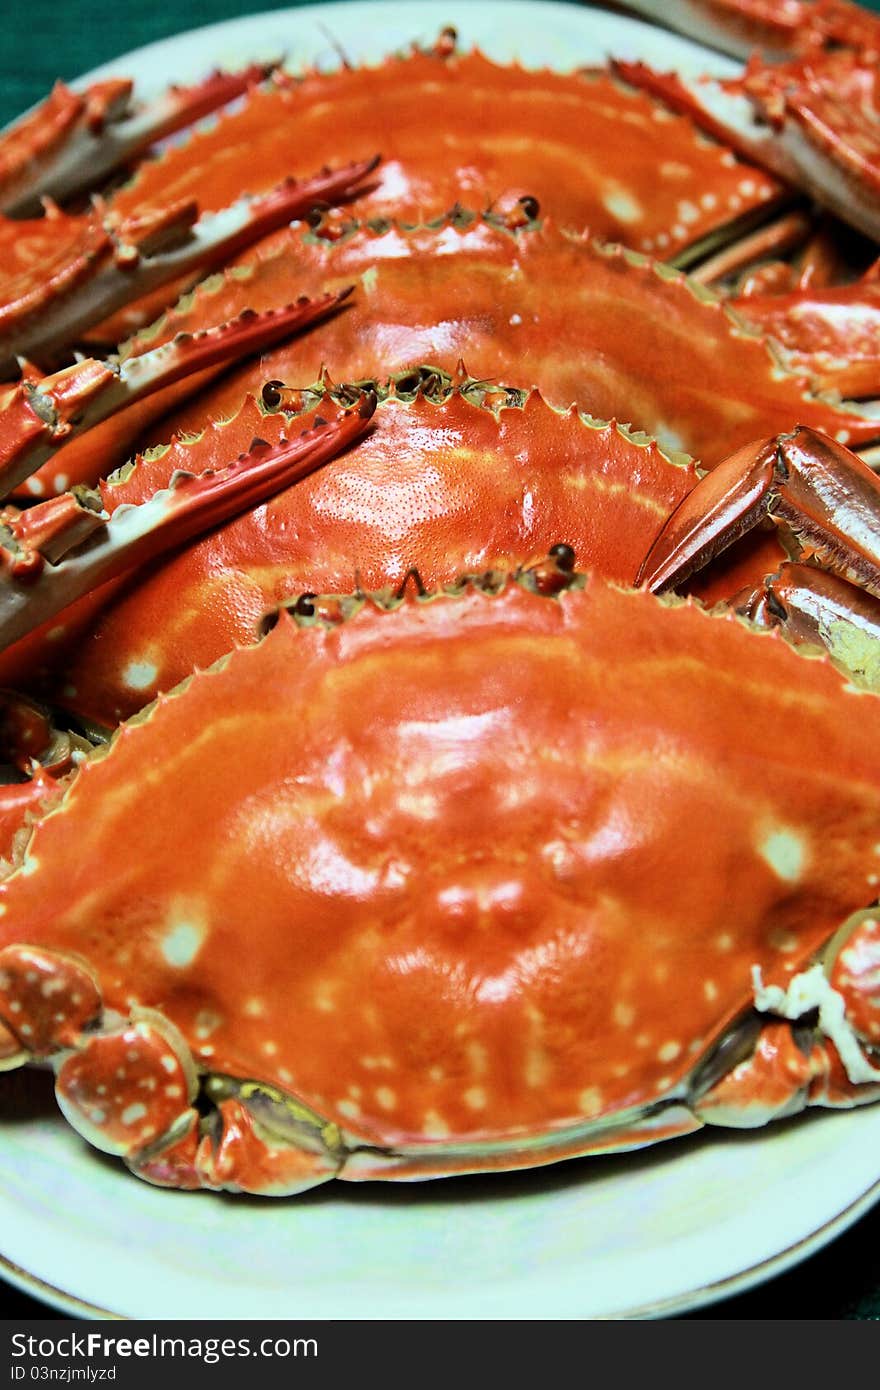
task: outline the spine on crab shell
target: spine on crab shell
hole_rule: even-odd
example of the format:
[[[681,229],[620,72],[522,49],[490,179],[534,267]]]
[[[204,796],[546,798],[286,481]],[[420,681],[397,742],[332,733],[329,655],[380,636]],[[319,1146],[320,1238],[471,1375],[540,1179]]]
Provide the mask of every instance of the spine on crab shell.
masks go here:
[[[27,377],[6,395],[6,404],[0,408],[0,491],[8,493],[35,472],[62,445],[66,444],[113,414],[183,378],[241,358],[315,323],[339,306],[351,291],[347,289],[311,300],[304,297],[293,304],[260,312],[245,310],[229,322],[191,334],[184,333],[142,355],[125,359],[120,365],[88,358],[52,375],[33,380]],[[98,458],[92,473],[96,479],[103,471]]]
[[[319,467],[354,442],[367,429],[376,406],[376,396],[365,392],[351,408],[338,410],[333,419],[315,416],[300,433],[273,446],[255,438],[248,452],[226,467],[199,475],[176,473],[167,487],[139,506],[121,506],[108,518],[97,495],[81,490],[40,504],[17,516],[7,513],[0,527],[0,644],[8,646],[78,598],[118,574],[251,507]]]
[[[194,222],[194,205],[186,201],[128,222],[117,228],[107,225],[103,252],[92,255],[97,268],[83,278],[75,277],[69,289],[56,299],[50,288],[30,285],[20,313],[13,302],[0,307],[0,319],[6,324],[0,340],[0,373],[12,371],[19,357],[61,352],[86,330],[129,301],[197,269],[202,270],[237,253],[252,242],[292,220],[305,216],[316,203],[353,197],[378,162],[378,156],[331,169],[325,169],[305,180],[290,178],[268,193],[242,198],[220,212],[209,214]]]
[[[21,216],[38,213],[41,197],[64,198],[98,186],[108,175],[140,155],[155,142],[191,124],[247,91],[268,76],[276,64],[252,64],[236,72],[216,71],[191,86],[173,86],[150,102],[132,105],[133,84],[130,79],[113,79],[92,85],[78,93],[59,81],[48,98],[0,138],[0,213]]]
[[[454,583],[432,590],[426,589],[417,569],[408,570],[399,583],[380,590],[367,592],[359,590],[344,594],[320,594],[305,592],[286,600],[263,618],[262,635],[270,631],[283,613],[299,627],[319,627],[330,629],[350,620],[367,604],[384,611],[393,611],[406,602],[431,602],[459,597],[469,588],[490,597],[501,593],[508,584],[516,584],[543,597],[552,598],[566,591],[584,587],[588,580],[587,574],[576,569],[576,552],[567,542],[559,542],[550,547],[547,554],[513,570],[491,570],[462,574]]]

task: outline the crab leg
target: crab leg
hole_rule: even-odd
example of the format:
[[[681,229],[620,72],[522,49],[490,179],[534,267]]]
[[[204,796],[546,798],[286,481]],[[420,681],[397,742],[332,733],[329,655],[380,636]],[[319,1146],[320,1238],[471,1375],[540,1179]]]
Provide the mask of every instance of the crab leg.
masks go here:
[[[782,626],[795,641],[823,646],[849,670],[874,686],[880,685],[880,601],[838,577],[812,566],[788,563],[754,587],[745,589],[729,600],[732,607],[758,625],[767,627]]]
[[[0,138],[0,211],[18,216],[38,212],[40,197],[64,198],[95,185],[156,142],[229,102],[268,76],[274,65],[253,64],[233,74],[217,71],[190,87],[173,86],[153,102],[132,108],[133,83],[128,79],[113,79],[92,85],[80,94],[58,81],[47,99]]]
[[[835,47],[876,48],[880,38],[880,25],[874,15],[848,0],[624,0],[624,8],[632,10],[733,56],[745,59],[758,52],[765,60],[776,61],[804,52],[815,52]]]
[[[801,427],[791,433],[741,449],[703,478],[672,514],[652,546],[641,567],[637,581],[658,593],[675,587],[753,528],[768,521],[777,526],[796,558],[807,558],[880,597],[880,482],[869,467],[848,450],[821,432]]]
[[[859,911],[847,919],[815,961],[790,979],[787,986],[765,985],[759,967],[753,967],[754,1011],[739,1021],[729,1040],[735,1047],[738,1036],[741,1056],[726,1057],[727,1069],[716,1069],[711,1059],[702,1079],[699,1074],[692,1080],[693,1110],[704,1122],[740,1128],[758,1126],[815,1104],[833,1107],[850,1107],[875,1101],[880,1095],[880,1074],[875,1051],[880,1040],[877,981],[880,964],[880,920],[876,908]]]
[[[118,364],[88,358],[36,382],[26,379],[5,393],[0,392],[0,491],[9,492],[49,459],[56,449],[122,409],[187,376],[249,354],[317,321],[341,302],[347,291],[311,299],[304,298],[286,307],[260,313],[244,311],[235,320],[190,335],[184,333],[148,352]]]
[[[306,180],[287,179],[270,193],[242,198],[221,211],[196,218],[196,203],[185,200],[159,212],[151,211],[116,226],[93,213],[88,219],[67,219],[71,229],[85,238],[52,274],[46,276],[39,266],[24,277],[11,276],[6,302],[0,306],[0,373],[11,371],[18,356],[57,352],[125,303],[183,275],[225,259],[262,236],[309,211],[316,203],[350,196],[378,162],[375,157],[321,172]],[[48,229],[50,241],[64,216],[56,213],[34,224],[35,234]]]
[[[731,301],[731,305],[741,317],[774,340],[787,367],[793,372],[808,374],[813,391],[835,390],[849,399],[880,396],[880,272],[876,263],[856,283],[841,285],[802,285],[790,293],[746,294]]]
[[[299,436],[272,446],[255,438],[248,452],[226,467],[197,477],[177,472],[166,487],[141,505],[121,507],[108,518],[95,494],[67,494],[38,505],[14,517],[7,516],[0,537],[0,556],[4,572],[0,589],[0,645],[8,645],[114,575],[215,526],[237,512],[250,508],[333,458],[364,432],[375,408],[375,396],[365,395],[353,409],[339,411],[331,418],[317,417]]]
[[[857,52],[841,51],[770,66],[750,65],[742,78],[728,81],[694,80],[677,73],[657,73],[641,62],[621,62],[614,64],[623,79],[661,99],[675,112],[687,115],[716,138],[789,183],[803,188],[842,219],[875,239],[880,235],[880,141],[876,138],[880,108],[875,67]]]

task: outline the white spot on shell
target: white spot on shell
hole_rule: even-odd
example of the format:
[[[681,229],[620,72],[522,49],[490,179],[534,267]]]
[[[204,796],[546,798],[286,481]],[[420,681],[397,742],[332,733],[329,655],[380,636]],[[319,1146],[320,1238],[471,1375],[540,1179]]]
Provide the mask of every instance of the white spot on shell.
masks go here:
[[[424,1115],[423,1124],[423,1132],[426,1138],[447,1138],[450,1132],[448,1124],[436,1111],[430,1110]]]
[[[126,667],[122,674],[122,679],[129,688],[136,691],[148,689],[155,681],[158,675],[158,668],[154,663],[146,661],[132,661]]]
[[[181,969],[190,965],[196,957],[205,937],[205,925],[181,919],[171,926],[160,941],[160,949],[167,963],[176,968]]]
[[[609,214],[621,222],[628,225],[644,220],[644,209],[637,199],[628,191],[621,187],[610,186],[603,194],[602,202]]]
[[[56,473],[54,480],[54,486],[56,491],[60,493],[64,492],[68,489],[69,483],[69,476],[65,473]]]
[[[591,1086],[582,1090],[578,1097],[578,1108],[583,1115],[589,1117],[599,1114],[602,1108],[603,1100],[602,1094],[598,1087]]]
[[[341,1114],[350,1119],[355,1119],[359,1117],[361,1113],[361,1109],[359,1105],[356,1101],[348,1099],[343,1099],[338,1104],[338,1109]]]
[[[623,1028],[627,1028],[631,1026],[635,1018],[635,1009],[630,1005],[620,1002],[614,1005],[613,1014],[613,1019],[616,1024]]]
[[[205,1039],[222,1024],[222,1017],[211,1009],[199,1010],[195,1020],[195,1036],[201,1040]]]
[[[658,1050],[657,1055],[658,1060],[662,1062],[667,1062],[675,1060],[681,1054],[681,1043],[671,1040],[662,1045]]]
[[[478,1086],[474,1086],[467,1089],[464,1093],[463,1098],[467,1106],[473,1110],[480,1110],[485,1109],[487,1102],[486,1092],[483,1087]]]
[[[378,1088],[375,1093],[378,1104],[385,1110],[391,1110],[396,1106],[397,1100],[395,1092],[389,1087],[383,1086]]]
[[[394,1064],[391,1058],[385,1055],[376,1056],[368,1055],[364,1055],[361,1059],[361,1063],[364,1068],[370,1070],[392,1069]]]
[[[761,856],[779,878],[786,882],[796,883],[801,877],[806,856],[806,849],[803,839],[795,832],[784,827],[775,828],[765,835],[758,847],[758,851]]]
[[[142,1102],[136,1102],[126,1107],[121,1114],[122,1123],[127,1126],[131,1126],[147,1116],[147,1108]]]
[[[313,992],[313,1001],[315,1008],[321,1012],[330,1013],[334,1011],[336,1007],[335,1001],[332,996],[332,986],[325,983],[318,983]]]

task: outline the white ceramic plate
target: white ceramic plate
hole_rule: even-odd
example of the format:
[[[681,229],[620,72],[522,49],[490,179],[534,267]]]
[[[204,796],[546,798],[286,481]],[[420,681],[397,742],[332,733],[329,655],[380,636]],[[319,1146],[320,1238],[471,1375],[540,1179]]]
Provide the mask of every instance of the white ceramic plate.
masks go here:
[[[880,1106],[853,1112],[815,1114],[756,1133],[722,1132],[621,1157],[577,1160],[533,1172],[408,1185],[330,1185],[290,1201],[165,1192],[146,1185],[83,1144],[54,1113],[48,1077],[0,1077],[0,1249],[15,1268],[6,1276],[66,1309],[148,1318],[556,1319],[638,1316],[679,1311],[746,1288],[814,1251],[858,1217],[879,1194]],[[24,1087],[39,1097],[36,1104],[21,1104]]]
[[[43,1076],[0,1076],[0,1251],[9,1280],[70,1312],[153,1318],[578,1318],[647,1315],[681,1310],[748,1287],[812,1252],[855,1220],[879,1196],[880,1108],[810,1117],[755,1134],[715,1134],[622,1158],[575,1161],[523,1175],[465,1179],[427,1185],[350,1187],[338,1183],[287,1203],[153,1190],[81,1143],[56,1114]],[[703,50],[624,18],[555,3],[389,0],[384,3],[322,5],[235,20],[142,49],[101,70],[131,74],[147,89],[200,74],[209,67],[286,54],[288,64],[336,62],[335,38],[351,60],[374,59],[454,23],[464,44],[477,42],[496,58],[569,67],[614,55],[705,68]],[[729,69],[716,55],[713,71]]]

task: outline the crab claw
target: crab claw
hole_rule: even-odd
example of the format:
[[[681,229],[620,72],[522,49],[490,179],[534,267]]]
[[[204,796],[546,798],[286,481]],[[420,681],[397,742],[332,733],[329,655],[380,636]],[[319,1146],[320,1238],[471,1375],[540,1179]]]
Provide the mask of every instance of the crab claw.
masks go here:
[[[39,468],[57,449],[113,414],[183,378],[253,352],[316,322],[347,298],[348,289],[257,313],[245,310],[233,321],[189,335],[182,333],[169,342],[120,364],[88,358],[36,382],[26,378],[4,395],[5,402],[0,409],[0,489],[8,493]]]
[[[753,1052],[737,1064],[694,1102],[695,1113],[707,1123],[738,1128],[753,1128],[798,1112],[806,1106],[810,1084],[816,1072],[810,1061],[810,1046],[798,1042],[789,1023],[773,1020],[761,1028]]]
[[[793,432],[737,451],[698,483],[673,513],[652,546],[639,571],[637,581],[657,593],[675,587],[749,531],[766,521],[777,525],[796,558],[812,559],[826,569],[880,597],[880,482],[865,462],[826,435],[803,426]]]
[[[241,198],[222,210],[197,218],[198,210],[193,200],[183,200],[159,209],[148,208],[119,223],[99,206],[83,217],[70,217],[51,207],[44,218],[28,223],[0,223],[0,247],[20,244],[26,232],[32,258],[30,264],[0,278],[0,374],[13,372],[18,357],[57,353],[78,340],[85,331],[127,303],[196,270],[219,263],[285,223],[303,216],[317,203],[352,196],[379,160],[374,156],[300,180],[289,178],[269,192]]]
[[[17,1039],[20,1049],[33,1057],[45,1057],[63,1048],[74,1047],[84,1029],[100,1015],[102,1006],[101,996],[92,973],[78,961],[61,953],[23,945],[9,945],[0,952],[0,1026]]]
[[[56,1093],[61,1110],[73,1127],[97,1148],[128,1159],[167,1135],[188,1118],[188,1109],[197,1092],[197,1081],[187,1047],[167,1021],[144,1017],[115,1031],[97,1034],[87,1039],[81,1049],[62,1058],[56,1072]]]
[[[0,642],[7,646],[84,594],[121,572],[166,550],[256,504],[309,473],[344,450],[367,429],[376,406],[376,395],[367,393],[350,409],[339,409],[330,419],[317,415],[299,435],[272,446],[256,438],[248,451],[226,467],[197,476],[177,472],[168,486],[140,505],[119,507],[108,519],[95,494],[69,494],[41,503],[15,518],[7,514],[0,532]]]
[[[846,222],[875,239],[880,233],[880,141],[876,138],[880,104],[876,68],[869,52],[844,49],[799,57],[774,65],[752,60],[739,78],[716,81],[672,72],[660,73],[639,62],[619,62],[614,65],[624,80],[663,100],[674,112],[687,115],[711,135],[794,186],[801,187]]]
[[[134,84],[128,79],[112,79],[92,85],[78,93],[58,81],[47,99],[14,126],[0,139],[0,211],[21,216],[38,210],[41,196],[67,197],[97,183],[155,143],[232,100],[268,75],[274,65],[253,64],[233,74],[217,71],[190,87],[173,86],[155,101],[133,109],[131,99]]]
[[[880,600],[837,577],[812,566],[787,563],[755,586],[746,588],[729,600],[730,606],[761,627],[783,627],[788,637],[796,642],[824,647],[843,670],[871,688],[880,689]]]

